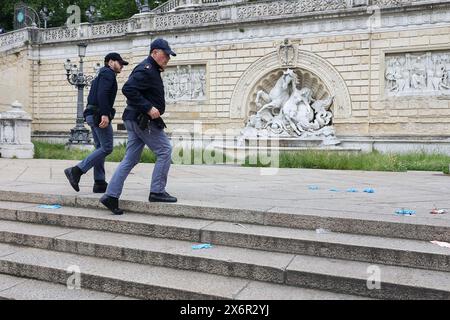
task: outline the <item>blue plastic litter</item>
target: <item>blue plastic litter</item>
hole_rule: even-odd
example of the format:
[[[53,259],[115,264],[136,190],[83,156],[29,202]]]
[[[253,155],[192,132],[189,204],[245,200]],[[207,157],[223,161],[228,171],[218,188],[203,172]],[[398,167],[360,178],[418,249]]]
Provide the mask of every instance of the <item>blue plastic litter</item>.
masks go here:
[[[353,193],[358,192],[356,189],[352,188],[348,189],[347,192],[349,192]]]
[[[375,192],[374,189],[371,188],[368,188],[364,189],[364,192],[367,193],[374,193]]]
[[[401,209],[402,210],[397,210],[395,213],[399,215],[413,215],[417,213],[413,210]]]
[[[54,205],[39,205],[38,208],[49,209],[59,209],[63,206],[56,204],[52,204]]]
[[[194,245],[193,244],[192,249],[196,250],[201,249],[207,249],[212,248],[212,245],[210,244],[202,244],[198,245]]]
[[[309,186],[308,189],[311,190],[317,190],[320,188],[318,186],[312,185],[313,186]]]
[[[331,188],[329,191],[335,192],[339,192],[339,190],[335,188]]]

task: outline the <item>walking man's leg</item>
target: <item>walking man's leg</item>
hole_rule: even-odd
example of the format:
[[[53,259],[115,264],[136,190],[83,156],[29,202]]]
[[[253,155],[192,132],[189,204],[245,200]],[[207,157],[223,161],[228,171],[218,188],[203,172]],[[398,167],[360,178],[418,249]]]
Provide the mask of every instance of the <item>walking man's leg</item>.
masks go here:
[[[143,137],[145,143],[155,154],[157,158],[152,177],[150,189],[149,201],[154,202],[177,202],[177,198],[169,195],[166,190],[168,175],[171,163],[172,147],[166,133],[161,129],[156,126],[154,122],[150,122],[150,131],[145,133]]]
[[[82,175],[94,167],[94,177],[95,181],[93,191],[103,193],[106,189],[104,165],[105,158],[113,151],[113,130],[110,123],[107,128],[102,129],[95,126],[91,115],[86,117],[86,122],[90,125],[96,149],[87,157],[76,166],[66,169],[65,173],[72,187],[78,192],[79,190],[79,182]]]
[[[123,214],[123,210],[119,209],[118,202],[123,190],[124,182],[133,168],[139,163],[142,152],[145,145],[139,136],[135,132],[137,126],[134,121],[125,120],[124,123],[127,129],[128,137],[126,152],[124,158],[115,171],[111,179],[104,196],[100,200],[102,204],[103,204],[115,214]]]

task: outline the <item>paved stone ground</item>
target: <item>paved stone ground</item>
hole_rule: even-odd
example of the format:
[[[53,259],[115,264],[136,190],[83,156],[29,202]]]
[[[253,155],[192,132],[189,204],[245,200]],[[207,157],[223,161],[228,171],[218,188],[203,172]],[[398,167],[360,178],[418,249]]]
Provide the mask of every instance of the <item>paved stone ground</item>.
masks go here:
[[[167,191],[180,199],[178,204],[226,208],[251,209],[264,211],[358,218],[374,220],[424,222],[430,224],[450,226],[450,214],[430,215],[430,210],[435,207],[450,210],[450,177],[438,172],[406,172],[402,173],[297,169],[271,169],[247,168],[231,166],[203,166],[173,165],[171,169],[167,187]],[[81,190],[78,194],[72,189],[67,181],[63,171],[67,167],[75,165],[77,161],[55,160],[36,160],[0,159],[0,190],[101,197],[92,193],[92,171],[83,177],[80,184]],[[153,164],[138,164],[126,180],[122,199],[147,201]],[[416,216],[397,216],[394,211],[402,208],[416,210]],[[111,177],[118,163],[106,163],[107,180]],[[374,193],[362,192],[367,188],[374,188]],[[357,189],[356,193],[346,192],[350,188]],[[311,186],[315,186],[319,188],[312,191]],[[329,191],[334,188],[339,191]]]

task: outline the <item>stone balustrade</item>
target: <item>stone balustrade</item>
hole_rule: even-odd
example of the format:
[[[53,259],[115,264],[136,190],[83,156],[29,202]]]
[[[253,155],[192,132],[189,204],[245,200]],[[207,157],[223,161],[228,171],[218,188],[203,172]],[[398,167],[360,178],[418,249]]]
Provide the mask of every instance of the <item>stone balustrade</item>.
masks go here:
[[[164,7],[158,8],[151,12],[138,14],[126,20],[114,21],[94,24],[84,23],[74,27],[62,27],[46,29],[28,28],[0,35],[0,52],[9,50],[28,42],[42,44],[90,39],[118,37],[145,32],[156,32],[162,30],[181,29],[218,25],[231,22],[243,24],[263,18],[272,20],[281,19],[287,19],[304,15],[313,15],[322,16],[328,13],[333,14],[340,12],[345,13],[350,10],[359,10],[368,15],[367,6],[378,7],[382,10],[396,7],[415,6],[425,4],[429,5],[445,3],[450,1],[408,0],[331,0],[318,1],[314,0],[255,1],[233,0],[223,1],[213,0],[189,1],[173,0]],[[184,10],[177,10],[184,7]]]

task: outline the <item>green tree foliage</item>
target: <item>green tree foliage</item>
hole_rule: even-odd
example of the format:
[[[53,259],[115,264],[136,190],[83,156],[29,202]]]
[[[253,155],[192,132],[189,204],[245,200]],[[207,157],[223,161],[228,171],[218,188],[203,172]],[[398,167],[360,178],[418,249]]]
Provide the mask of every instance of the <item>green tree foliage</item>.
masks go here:
[[[46,26],[51,27],[59,27],[64,25],[69,15],[67,12],[67,8],[71,5],[78,5],[81,10],[81,22],[87,22],[88,20],[85,14],[86,11],[90,5],[94,5],[101,13],[101,17],[98,21],[105,21],[126,19],[139,12],[135,0],[47,0],[29,0],[25,1],[17,0],[0,0],[0,26],[9,31],[13,30],[14,7],[17,3],[24,2],[39,13],[42,7],[46,6],[49,10],[54,12],[54,14]],[[168,0],[149,0],[149,4],[151,8],[155,8],[160,4],[165,2]],[[41,27],[43,27],[43,23],[42,21]]]

